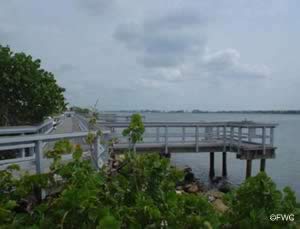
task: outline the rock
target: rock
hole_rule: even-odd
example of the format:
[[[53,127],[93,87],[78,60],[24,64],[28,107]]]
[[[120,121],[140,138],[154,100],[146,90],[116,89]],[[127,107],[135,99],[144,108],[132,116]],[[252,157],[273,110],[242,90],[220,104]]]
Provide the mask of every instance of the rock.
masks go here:
[[[222,181],[223,177],[217,176],[215,177],[213,177],[212,180],[213,183],[220,183],[218,182]]]
[[[120,162],[116,160],[114,161],[113,162],[112,167],[114,168],[118,168],[120,164]]]
[[[191,172],[187,172],[184,177],[184,182],[186,183],[190,183],[194,181],[195,179],[194,174]]]
[[[125,159],[125,155],[123,154],[119,154],[121,155],[118,155],[117,159],[118,157],[118,160],[123,161]]]
[[[176,194],[182,194],[183,192],[184,191],[178,190],[176,190]]]
[[[208,196],[208,200],[211,202],[215,201],[217,199],[213,196]]]
[[[211,190],[206,193],[207,196],[211,196],[215,198],[216,199],[222,199],[224,195],[225,194],[217,190]]]
[[[189,193],[196,193],[200,191],[200,190],[197,184],[195,183],[191,183],[193,184],[189,184],[184,187],[184,190]]]
[[[228,183],[224,182],[219,186],[218,190],[224,193],[226,193],[230,191],[231,189],[231,185]]]
[[[222,213],[226,212],[228,208],[229,207],[225,205],[221,199],[217,199],[212,203],[214,207],[217,211],[218,211]]]
[[[177,185],[176,190],[183,190],[183,186],[178,186]]]

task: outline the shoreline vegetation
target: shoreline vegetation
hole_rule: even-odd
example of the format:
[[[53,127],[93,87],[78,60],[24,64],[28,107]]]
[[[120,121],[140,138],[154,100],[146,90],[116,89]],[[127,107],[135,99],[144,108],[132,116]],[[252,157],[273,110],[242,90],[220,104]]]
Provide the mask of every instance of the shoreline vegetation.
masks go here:
[[[82,158],[82,148],[78,145],[73,145],[66,140],[55,145],[54,149],[46,153],[47,157],[54,159],[49,173],[37,175],[30,175],[20,171],[17,165],[12,165],[6,170],[0,172],[0,222],[1,228],[111,228],[240,228],[295,228],[299,225],[299,205],[296,201],[294,192],[288,186],[282,191],[277,189],[275,183],[264,173],[260,173],[256,176],[249,178],[236,189],[232,189],[226,193],[215,190],[204,190],[194,178],[190,170],[180,170],[171,165],[169,158],[163,157],[157,153],[137,154],[133,151],[124,152],[121,156],[112,157],[105,167],[99,170],[94,168],[89,158]],[[275,213],[294,215],[294,221],[271,221],[269,217]],[[61,162],[61,154],[72,153],[74,160],[67,162]],[[12,176],[19,172],[18,178]],[[40,197],[43,192],[44,198]]]

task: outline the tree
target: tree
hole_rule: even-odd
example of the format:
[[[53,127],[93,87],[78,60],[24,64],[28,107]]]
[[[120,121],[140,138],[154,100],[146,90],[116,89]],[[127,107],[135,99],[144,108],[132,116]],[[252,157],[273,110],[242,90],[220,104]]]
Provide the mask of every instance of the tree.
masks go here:
[[[41,68],[41,61],[38,59],[34,60],[31,56],[24,53],[13,53],[8,46],[6,47],[0,45],[0,126],[32,124],[40,122],[47,116],[62,112],[65,108],[65,101],[63,93],[65,89],[58,86],[53,74]]]
[[[142,116],[139,114],[133,114],[131,117],[131,121],[128,128],[123,130],[123,136],[128,136],[129,138],[130,143],[132,144],[132,148],[134,148],[136,143],[143,140],[143,135],[145,130],[144,125],[142,120]]]

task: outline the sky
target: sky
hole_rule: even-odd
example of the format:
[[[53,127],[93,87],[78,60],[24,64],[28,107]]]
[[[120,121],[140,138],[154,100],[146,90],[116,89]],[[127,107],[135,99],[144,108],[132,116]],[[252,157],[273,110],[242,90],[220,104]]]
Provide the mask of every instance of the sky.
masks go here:
[[[90,107],[99,99],[98,108],[102,110],[120,110],[133,109],[190,110],[194,109],[209,110],[300,109],[300,13],[300,0],[201,0],[147,0],[53,0],[49,1],[29,0],[2,0],[0,4],[0,45],[9,45],[14,52],[24,52],[42,61],[42,67],[48,71],[53,72],[60,86],[66,89],[65,95],[70,105]]]

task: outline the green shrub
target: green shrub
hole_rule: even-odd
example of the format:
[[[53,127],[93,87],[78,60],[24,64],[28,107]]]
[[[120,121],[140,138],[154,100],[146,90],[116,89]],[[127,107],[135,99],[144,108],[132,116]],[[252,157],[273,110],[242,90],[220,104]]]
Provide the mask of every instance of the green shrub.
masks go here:
[[[273,228],[287,226],[294,227],[299,219],[299,208],[297,208],[296,198],[294,192],[288,187],[284,188],[282,192],[277,189],[275,183],[263,171],[256,176],[248,178],[238,189],[229,194],[227,198],[230,209],[228,213],[228,220],[234,227],[253,228]],[[281,220],[275,221],[270,220],[270,214],[294,214],[295,221],[293,222]]]
[[[229,208],[228,212],[223,215],[215,211],[211,204],[204,195],[183,193],[178,195],[175,190],[176,184],[183,179],[183,172],[176,169],[170,165],[169,159],[162,158],[157,154],[143,154],[127,153],[114,173],[108,172],[106,168],[96,171],[88,160],[83,160],[81,146],[71,147],[66,141],[56,144],[52,152],[47,154],[55,159],[49,173],[40,175],[20,174],[20,179],[15,178],[12,174],[19,171],[17,166],[12,166],[5,171],[0,171],[0,228],[7,228],[156,228],[234,228],[278,228],[295,227],[297,223],[277,222],[269,221],[270,213],[295,214],[295,220],[299,216],[294,193],[289,188],[284,189],[283,193],[277,190],[275,185],[269,177],[262,173],[255,177],[247,179],[238,189],[228,194],[227,199]],[[58,155],[67,152],[73,152],[73,161],[63,163]],[[41,190],[46,190],[48,194],[45,199],[40,200]]]

